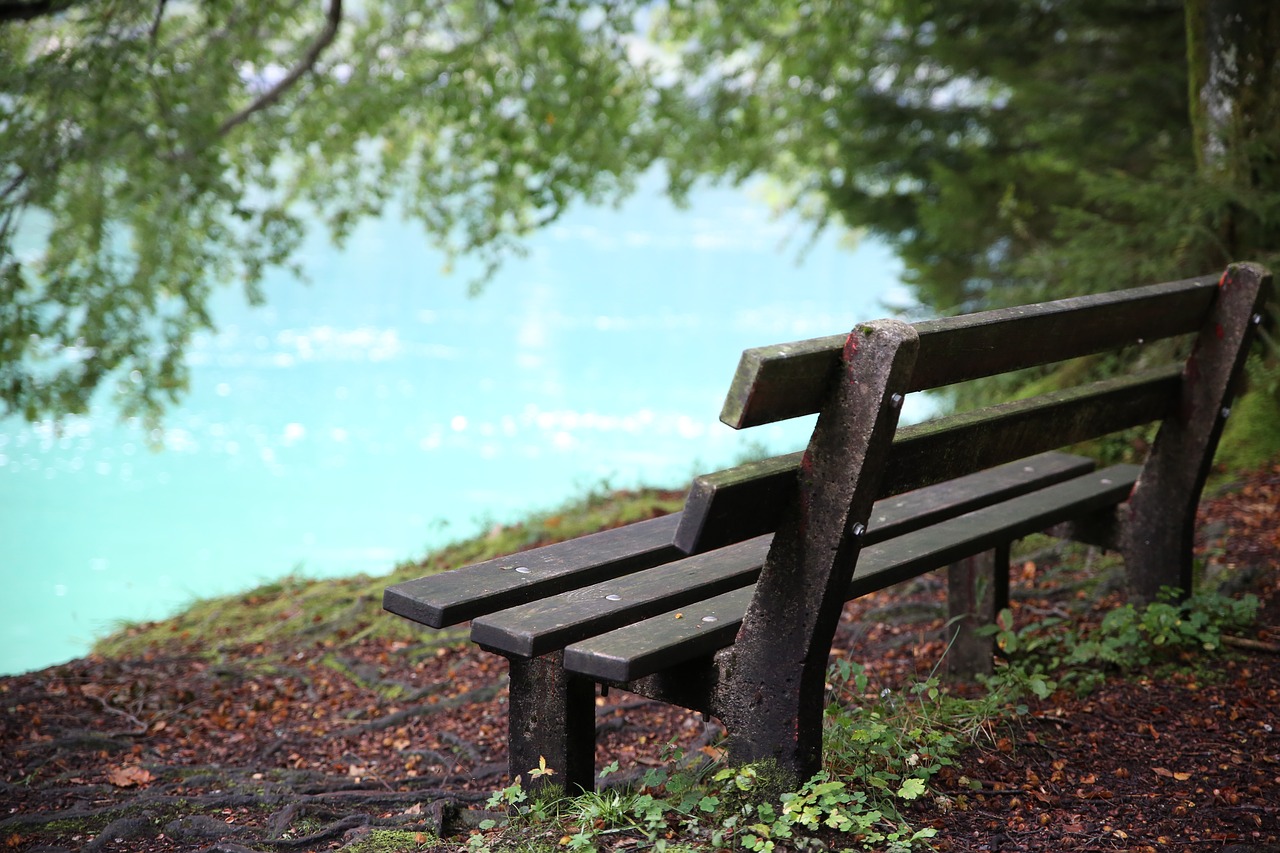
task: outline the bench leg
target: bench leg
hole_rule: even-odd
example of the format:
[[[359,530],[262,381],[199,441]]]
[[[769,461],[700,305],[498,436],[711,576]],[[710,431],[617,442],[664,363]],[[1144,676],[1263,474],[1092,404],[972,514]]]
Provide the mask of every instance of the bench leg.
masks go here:
[[[719,715],[728,729],[727,747],[730,763],[736,765],[764,763],[780,773],[785,787],[792,788],[806,781],[822,768],[822,727],[825,696],[825,660],[818,666],[797,663],[777,655],[771,661],[774,666],[774,682],[730,683],[718,698]]]
[[[510,657],[509,742],[509,767],[511,778],[521,775],[527,789],[547,785],[563,785],[566,792],[575,793],[577,789],[594,790],[595,702],[594,682],[568,673],[563,668],[561,651],[532,659]],[[540,767],[543,762],[553,775],[529,778],[529,771]]]
[[[829,652],[896,430],[904,392],[909,386],[920,344],[916,330],[894,320],[856,326],[845,343],[840,373],[830,380],[830,391],[800,464],[798,493],[781,520],[740,629],[718,703],[730,733],[729,754],[734,763],[773,761],[781,773],[802,784],[822,767],[822,719]]]
[[[1192,593],[1194,529],[1199,500],[1230,405],[1271,287],[1271,273],[1253,264],[1232,264],[1221,279],[1216,298],[1185,366],[1180,413],[1163,421],[1128,505],[1123,548],[1131,592],[1138,601],[1155,601],[1164,586],[1177,587],[1184,595]]]
[[[972,680],[976,675],[993,673],[993,637],[979,635],[980,628],[993,623],[999,611],[1008,606],[1009,545],[1005,543],[992,550],[959,561],[948,568],[948,601],[949,607],[948,638],[951,642],[947,654],[947,674],[955,680]]]

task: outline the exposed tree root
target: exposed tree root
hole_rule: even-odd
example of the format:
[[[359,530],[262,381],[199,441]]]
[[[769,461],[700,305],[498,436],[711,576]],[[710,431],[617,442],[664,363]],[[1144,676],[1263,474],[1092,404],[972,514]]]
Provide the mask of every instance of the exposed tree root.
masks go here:
[[[349,738],[394,727],[419,716],[428,715],[474,703],[490,701],[497,695],[503,685],[495,684],[480,687],[459,695],[434,703],[415,705],[358,725],[343,729],[335,734],[339,737]]]

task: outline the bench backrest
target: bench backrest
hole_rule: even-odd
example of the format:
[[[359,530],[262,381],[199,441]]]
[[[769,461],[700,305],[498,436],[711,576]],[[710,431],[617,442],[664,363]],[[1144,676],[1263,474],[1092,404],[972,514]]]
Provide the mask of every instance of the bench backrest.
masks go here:
[[[806,451],[699,479],[693,486],[678,529],[678,546],[692,552],[774,528],[775,534],[730,654],[718,664],[717,708],[734,716],[729,747],[739,760],[779,759],[801,774],[815,771],[821,760],[821,711],[829,649],[863,543],[874,500],[1157,419],[1162,426],[1128,502],[1120,533],[1131,585],[1141,597],[1152,597],[1165,583],[1189,589],[1193,514],[1236,381],[1271,278],[1263,268],[1240,263],[1222,275],[910,325],[889,319],[857,327],[847,336],[751,351],[744,356],[724,413],[731,425],[755,424],[818,411],[817,423]],[[897,430],[904,394],[1185,333],[1195,334],[1191,356],[1181,363]],[[794,731],[794,741],[785,746],[776,733]]]
[[[890,395],[933,389],[959,382],[1196,333],[1200,339],[1191,358],[1115,378],[897,429],[876,496],[883,497],[1169,417],[1191,418],[1189,384],[1198,384],[1206,357],[1221,363],[1217,385],[1229,386],[1244,356],[1248,331],[1259,321],[1270,275],[1253,265],[1239,265],[1228,275],[1206,277],[913,324],[919,348],[908,380]],[[693,483],[676,538],[677,546],[691,554],[777,529],[786,506],[796,497],[805,452],[796,452],[699,477]],[[848,336],[840,335],[745,351],[720,418],[728,425],[742,429],[821,411],[840,372]],[[1206,471],[1218,433],[1204,435],[1193,463]],[[1222,401],[1201,403],[1219,426]],[[1224,357],[1202,351],[1208,348],[1221,350]],[[1227,386],[1210,395],[1230,394]]]

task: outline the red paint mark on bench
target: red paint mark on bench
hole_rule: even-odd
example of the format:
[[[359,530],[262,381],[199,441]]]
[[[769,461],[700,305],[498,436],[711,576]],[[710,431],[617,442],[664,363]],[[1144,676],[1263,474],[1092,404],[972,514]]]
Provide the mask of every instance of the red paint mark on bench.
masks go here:
[[[858,331],[854,330],[848,335],[843,351],[843,358],[846,365],[851,363],[857,351],[857,337]]]

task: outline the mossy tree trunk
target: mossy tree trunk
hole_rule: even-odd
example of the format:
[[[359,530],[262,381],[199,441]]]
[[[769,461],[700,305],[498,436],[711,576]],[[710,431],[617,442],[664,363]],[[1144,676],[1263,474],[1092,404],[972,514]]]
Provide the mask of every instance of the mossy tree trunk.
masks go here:
[[[1268,231],[1275,232],[1276,195],[1280,188],[1280,5],[1273,0],[1186,0],[1190,116],[1200,176],[1211,186],[1221,191],[1224,203],[1214,224],[1225,261],[1242,260],[1264,247]]]
[[[1280,226],[1280,4],[1273,0],[1186,0],[1186,19],[1190,118],[1201,185],[1218,200],[1209,224],[1220,252],[1217,263],[1262,259],[1274,254]],[[1234,423],[1229,430],[1228,446],[1260,447],[1247,457],[1252,461],[1269,456],[1279,444],[1275,436],[1280,412],[1280,346],[1277,342],[1280,307],[1274,304],[1268,315],[1270,329],[1260,330],[1264,353],[1250,368],[1251,391],[1268,401],[1240,407],[1252,413],[1249,424]]]

